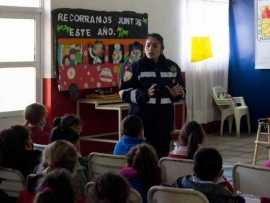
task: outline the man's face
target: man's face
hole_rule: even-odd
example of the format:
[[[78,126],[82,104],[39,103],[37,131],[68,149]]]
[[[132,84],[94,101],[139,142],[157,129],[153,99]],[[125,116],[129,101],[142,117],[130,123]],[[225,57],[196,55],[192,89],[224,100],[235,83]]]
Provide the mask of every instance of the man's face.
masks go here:
[[[158,61],[160,54],[161,56],[162,50],[161,45],[159,41],[156,39],[152,37],[148,37],[145,44],[145,49],[144,47],[145,54],[147,58],[152,59],[155,61]]]

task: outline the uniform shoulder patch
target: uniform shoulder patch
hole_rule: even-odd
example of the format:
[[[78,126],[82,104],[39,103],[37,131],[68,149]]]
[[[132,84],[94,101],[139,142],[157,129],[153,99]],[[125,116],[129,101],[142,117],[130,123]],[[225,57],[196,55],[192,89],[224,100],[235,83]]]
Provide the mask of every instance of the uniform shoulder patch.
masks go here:
[[[127,70],[129,69],[125,70],[123,80],[125,82],[129,81],[132,77],[133,73],[129,70]]]
[[[177,71],[177,67],[175,65],[171,65],[169,68],[172,73],[176,73]]]

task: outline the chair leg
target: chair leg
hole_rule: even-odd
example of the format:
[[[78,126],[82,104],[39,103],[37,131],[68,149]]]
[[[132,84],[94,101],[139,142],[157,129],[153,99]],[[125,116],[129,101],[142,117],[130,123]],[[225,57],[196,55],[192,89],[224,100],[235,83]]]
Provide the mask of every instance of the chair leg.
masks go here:
[[[257,158],[258,154],[258,142],[260,139],[261,128],[261,124],[259,124],[258,127],[256,138],[255,143],[255,147],[253,157],[252,164],[255,165],[256,165]]]
[[[229,128],[229,133],[231,136],[232,132],[232,128],[233,120],[233,116],[231,116],[228,118]]]
[[[223,132],[224,122],[224,118],[221,118],[221,123],[220,132],[220,136],[223,136]]]
[[[251,135],[251,128],[250,117],[249,112],[246,116],[248,128],[248,134]]]
[[[235,116],[236,131],[236,134],[239,138],[240,136],[240,131],[241,117],[238,115],[239,116]]]

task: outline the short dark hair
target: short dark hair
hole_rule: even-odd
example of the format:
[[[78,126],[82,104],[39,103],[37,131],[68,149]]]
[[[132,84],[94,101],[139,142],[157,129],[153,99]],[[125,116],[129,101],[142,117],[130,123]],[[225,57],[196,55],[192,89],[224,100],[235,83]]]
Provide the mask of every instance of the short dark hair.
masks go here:
[[[28,105],[25,110],[25,120],[29,122],[31,124],[36,125],[40,124],[41,121],[46,112],[46,109],[44,105],[38,103],[34,103],[29,105]]]
[[[223,163],[221,154],[215,149],[213,148],[202,148],[196,152],[194,158],[194,172],[196,176],[200,179],[204,181],[212,181],[216,179],[220,174],[220,172],[222,169],[222,165]]]
[[[143,123],[141,118],[135,115],[129,115],[123,119],[122,123],[123,133],[131,137],[138,137],[140,132],[144,128]]]
[[[89,192],[87,196],[87,200],[88,199],[93,203],[97,203],[101,201],[99,200],[103,200],[107,201],[111,203],[126,203],[128,199],[130,192],[130,187],[126,179],[125,179],[119,175],[115,174],[109,172],[99,176],[95,181],[94,185]]]
[[[159,34],[157,33],[149,33],[146,37],[146,39],[150,37],[154,38],[159,41],[161,45],[161,49],[163,50],[165,48],[164,43],[163,37]]]

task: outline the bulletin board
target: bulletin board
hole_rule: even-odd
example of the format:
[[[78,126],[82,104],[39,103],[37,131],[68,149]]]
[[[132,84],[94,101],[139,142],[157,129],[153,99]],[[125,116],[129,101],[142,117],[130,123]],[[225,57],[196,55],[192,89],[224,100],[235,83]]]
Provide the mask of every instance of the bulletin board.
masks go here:
[[[270,47],[270,0],[255,0],[255,28],[256,32],[255,45],[255,68],[258,69],[270,69],[270,57],[269,53]]]
[[[76,9],[60,8],[52,11],[54,42],[54,56],[59,90],[64,91],[69,90],[71,86],[76,86],[77,89],[81,90],[85,89],[106,88],[114,87],[118,86],[120,66],[128,61],[130,64],[133,60],[137,60],[143,55],[143,49],[144,39],[148,32],[148,15],[144,13],[138,13],[127,11],[119,12],[97,11],[82,9]]]

